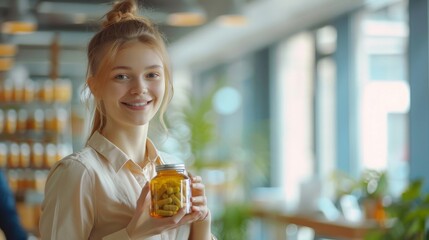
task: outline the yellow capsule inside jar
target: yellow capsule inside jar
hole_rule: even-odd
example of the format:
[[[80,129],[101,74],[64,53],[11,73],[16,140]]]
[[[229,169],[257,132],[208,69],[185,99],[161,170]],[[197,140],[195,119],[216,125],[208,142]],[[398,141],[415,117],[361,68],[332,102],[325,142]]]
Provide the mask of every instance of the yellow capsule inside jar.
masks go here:
[[[157,175],[150,181],[151,201],[151,206],[150,215],[157,218],[170,217],[176,214],[181,208],[185,208],[187,214],[191,212],[191,204],[190,200],[191,196],[190,183],[190,179],[186,173],[184,164],[165,164],[156,166]]]

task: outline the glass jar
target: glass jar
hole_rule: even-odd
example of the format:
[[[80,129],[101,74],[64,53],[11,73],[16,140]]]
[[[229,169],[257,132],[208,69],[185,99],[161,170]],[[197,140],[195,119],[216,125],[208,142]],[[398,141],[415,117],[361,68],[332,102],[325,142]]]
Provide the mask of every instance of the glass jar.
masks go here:
[[[185,208],[187,214],[191,212],[191,204],[190,200],[191,196],[190,179],[185,170],[185,164],[165,164],[156,166],[157,175],[150,181],[151,201],[151,216],[160,218],[165,217],[169,217],[175,215],[181,208]]]

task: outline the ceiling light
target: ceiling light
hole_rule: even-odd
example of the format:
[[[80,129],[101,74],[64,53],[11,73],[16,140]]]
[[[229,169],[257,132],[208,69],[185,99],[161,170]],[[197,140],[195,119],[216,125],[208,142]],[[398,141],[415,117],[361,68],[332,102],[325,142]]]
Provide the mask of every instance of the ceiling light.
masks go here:
[[[194,0],[177,0],[176,4],[172,4],[167,8],[169,8],[168,12],[169,14],[166,21],[167,24],[173,26],[197,26],[205,23],[206,19],[206,13],[202,7]]]
[[[247,19],[245,16],[236,14],[235,15],[231,14],[227,15],[224,15],[218,16],[217,21],[223,25],[228,26],[243,26],[247,24]]]
[[[30,5],[28,0],[15,0],[10,2],[9,11],[7,17],[1,25],[1,32],[8,34],[21,34],[34,32],[37,28],[37,21],[31,12]]]
[[[35,23],[20,21],[9,21],[2,23],[1,30],[3,33],[10,34],[23,34],[30,33],[34,32],[37,28],[37,26]]]
[[[50,22],[53,18],[56,24],[91,24],[95,19],[100,19],[109,11],[111,6],[108,4],[97,4],[69,2],[55,1],[44,1],[46,0],[40,2],[40,4],[37,4],[36,12],[43,18],[47,18]]]
[[[168,24],[172,26],[184,26],[182,27],[191,26],[197,26],[203,24],[205,21],[205,17],[199,14],[186,12],[179,12],[181,13],[176,13],[168,15],[167,24]]]
[[[217,17],[217,21],[222,25],[227,26],[241,26],[246,25],[248,20],[246,16],[243,14],[242,9],[242,1],[240,0],[226,0],[226,4],[225,13]]]

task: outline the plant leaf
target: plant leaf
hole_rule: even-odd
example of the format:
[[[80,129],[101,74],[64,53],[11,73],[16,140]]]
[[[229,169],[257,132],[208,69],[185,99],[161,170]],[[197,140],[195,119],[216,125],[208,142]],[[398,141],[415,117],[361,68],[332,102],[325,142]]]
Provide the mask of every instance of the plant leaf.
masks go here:
[[[411,182],[408,188],[403,192],[401,196],[401,200],[406,202],[410,202],[415,200],[420,196],[422,184],[422,181],[423,180],[419,179]]]
[[[424,228],[424,226],[422,226],[422,222],[418,220],[414,220],[409,227],[406,232],[405,237],[410,238],[416,236],[416,235],[421,233]]]

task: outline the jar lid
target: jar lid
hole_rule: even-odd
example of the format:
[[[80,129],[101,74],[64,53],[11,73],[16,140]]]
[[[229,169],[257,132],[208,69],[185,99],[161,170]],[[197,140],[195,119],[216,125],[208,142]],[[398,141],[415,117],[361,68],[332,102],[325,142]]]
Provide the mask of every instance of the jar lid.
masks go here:
[[[163,164],[161,165],[157,165],[156,167],[156,171],[169,170],[183,170],[185,169],[185,165],[183,164]]]

